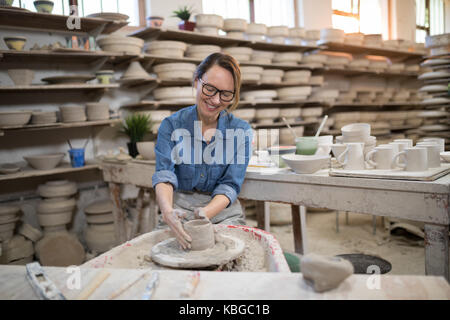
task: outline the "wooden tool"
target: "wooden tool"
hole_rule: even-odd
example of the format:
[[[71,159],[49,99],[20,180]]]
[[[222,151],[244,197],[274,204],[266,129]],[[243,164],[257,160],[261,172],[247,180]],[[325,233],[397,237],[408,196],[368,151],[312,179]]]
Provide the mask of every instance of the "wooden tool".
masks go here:
[[[125,291],[135,284],[143,278],[145,278],[148,274],[149,273],[145,273],[141,275],[138,278],[133,281],[130,282],[121,288],[110,295],[109,299],[114,299],[120,295]]]
[[[80,293],[76,299],[77,300],[87,300],[92,293],[110,276],[109,272],[105,270],[102,270],[97,274],[93,280],[91,280],[87,287]]]
[[[65,296],[64,296],[56,286],[48,277],[41,266],[38,262],[34,262],[26,265],[27,276],[26,276],[34,291],[39,297],[40,299],[47,300],[66,300]]]

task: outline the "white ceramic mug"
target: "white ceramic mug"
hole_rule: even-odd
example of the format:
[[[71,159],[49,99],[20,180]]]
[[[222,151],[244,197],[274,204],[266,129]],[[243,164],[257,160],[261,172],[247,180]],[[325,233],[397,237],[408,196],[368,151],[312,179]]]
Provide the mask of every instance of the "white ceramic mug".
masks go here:
[[[407,143],[408,147],[408,148],[412,148],[413,146],[413,140],[411,139],[394,139],[393,143],[394,142],[403,142]]]
[[[346,143],[346,149],[338,156],[337,161],[342,165],[343,165],[345,170],[365,170],[365,164],[363,151],[364,147],[364,143]]]
[[[425,138],[420,141],[422,142],[433,142],[437,143],[440,147],[440,152],[445,152],[445,139],[441,138]]]
[[[315,155],[329,155],[331,151],[331,146],[333,143],[333,136],[331,135],[327,135],[325,136],[319,136],[318,139],[318,146]]]
[[[427,149],[428,155],[428,168],[434,168],[439,167],[441,166],[440,157],[440,146],[437,144],[433,142],[427,142],[429,143],[423,142],[421,142],[416,144],[417,147],[423,147]]]
[[[398,167],[402,168],[406,171],[412,172],[415,171],[428,171],[428,153],[426,148],[418,147],[413,147],[411,148],[407,148],[403,151],[398,153],[393,157],[392,162],[392,167]],[[403,163],[396,160],[401,157],[405,157]]]
[[[379,169],[385,169],[389,170],[392,169],[392,162],[394,154],[394,148],[391,146],[378,146],[368,153],[367,154],[365,158],[367,163],[374,168]]]

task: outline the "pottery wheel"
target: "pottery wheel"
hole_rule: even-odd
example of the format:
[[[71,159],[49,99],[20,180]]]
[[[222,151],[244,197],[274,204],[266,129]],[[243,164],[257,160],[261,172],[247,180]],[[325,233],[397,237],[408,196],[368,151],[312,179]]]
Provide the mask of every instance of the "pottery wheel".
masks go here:
[[[182,249],[175,238],[170,238],[159,243],[154,246],[151,251],[151,257],[153,261],[161,265],[176,268],[204,268],[223,265],[235,259],[241,255],[245,248],[245,242],[235,237],[227,235],[216,234],[216,243],[214,247],[204,250],[199,251],[185,250]]]

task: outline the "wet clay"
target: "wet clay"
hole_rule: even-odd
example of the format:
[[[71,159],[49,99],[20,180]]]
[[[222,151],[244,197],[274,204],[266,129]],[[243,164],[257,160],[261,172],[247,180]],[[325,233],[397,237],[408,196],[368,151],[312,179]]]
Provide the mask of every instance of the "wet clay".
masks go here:
[[[185,223],[183,227],[186,232],[192,238],[191,245],[191,250],[198,251],[208,249],[214,247],[215,243],[214,230],[211,222],[206,220],[192,220]]]
[[[314,290],[317,292],[324,292],[335,288],[349,276],[354,273],[353,265],[348,261],[344,259],[336,257],[328,257],[310,253],[302,257],[300,264],[300,268],[304,278],[305,279],[313,282]]]

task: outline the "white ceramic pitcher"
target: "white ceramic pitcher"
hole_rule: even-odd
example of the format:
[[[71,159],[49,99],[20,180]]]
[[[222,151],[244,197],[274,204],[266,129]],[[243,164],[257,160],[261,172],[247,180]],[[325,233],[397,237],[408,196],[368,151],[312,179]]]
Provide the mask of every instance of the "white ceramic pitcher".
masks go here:
[[[346,143],[346,149],[338,156],[337,161],[342,165],[343,165],[345,170],[365,170],[365,165],[363,149],[364,151],[364,143]]]

